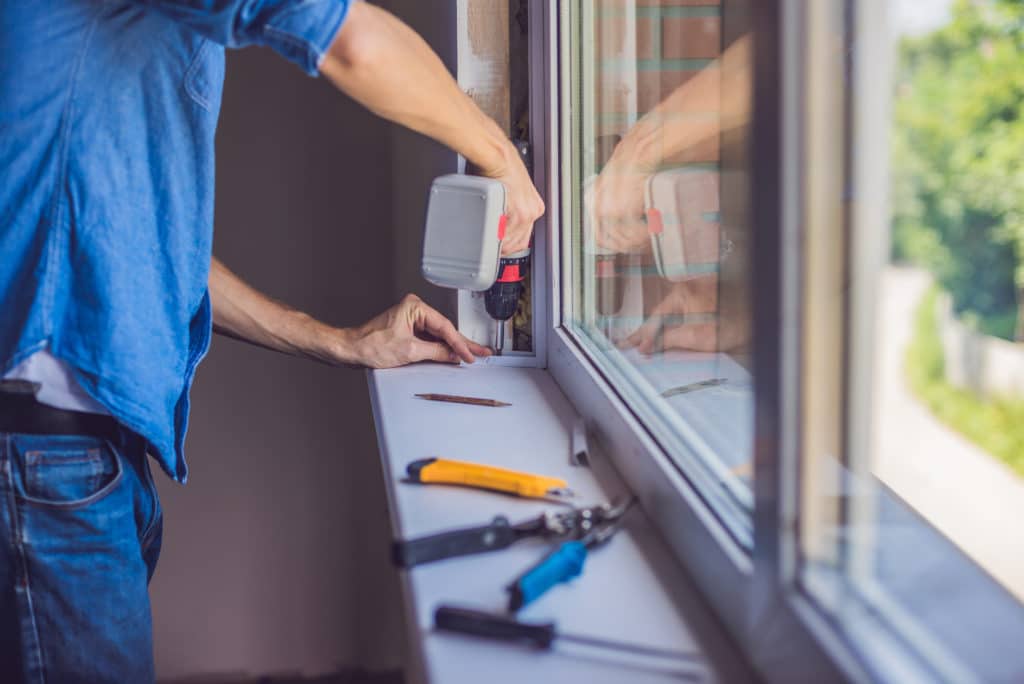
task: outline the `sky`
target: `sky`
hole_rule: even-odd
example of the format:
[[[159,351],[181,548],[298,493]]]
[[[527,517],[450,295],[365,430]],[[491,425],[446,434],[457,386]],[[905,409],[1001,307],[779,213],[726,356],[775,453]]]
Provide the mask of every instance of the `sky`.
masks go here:
[[[945,23],[949,20],[953,0],[890,0],[890,20],[893,31],[898,35],[918,35],[929,32]]]

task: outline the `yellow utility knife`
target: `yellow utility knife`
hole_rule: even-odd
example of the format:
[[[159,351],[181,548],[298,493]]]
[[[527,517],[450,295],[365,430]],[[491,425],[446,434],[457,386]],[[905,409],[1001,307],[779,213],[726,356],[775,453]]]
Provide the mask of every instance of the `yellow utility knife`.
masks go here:
[[[433,483],[459,485],[513,494],[528,498],[569,497],[574,496],[564,480],[492,466],[438,458],[429,458],[411,462],[407,467],[407,473],[411,481],[421,483]]]

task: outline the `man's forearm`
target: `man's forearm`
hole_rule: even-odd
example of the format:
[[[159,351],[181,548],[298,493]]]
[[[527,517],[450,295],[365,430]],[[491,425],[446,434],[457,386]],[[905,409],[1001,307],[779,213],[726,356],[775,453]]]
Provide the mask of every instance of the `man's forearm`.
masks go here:
[[[506,188],[505,207],[507,229],[501,248],[503,254],[510,254],[528,247],[535,221],[543,214],[544,204],[515,148],[497,124],[483,113],[459,87],[439,58],[420,36],[391,14],[365,2],[357,2],[349,9],[349,15],[338,32],[320,66],[320,70],[341,90],[378,115],[434,139],[459,153],[475,166],[480,174],[501,181]]]
[[[399,303],[362,325],[351,328],[332,327],[269,298],[250,287],[217,260],[213,259],[208,283],[213,307],[214,328],[218,333],[283,353],[315,359],[334,365],[363,366],[374,368],[388,368],[425,360],[452,363],[471,363],[479,356],[489,356],[490,350],[466,338],[441,314],[413,295],[408,295]]]
[[[359,363],[348,342],[349,335],[345,331],[321,323],[303,313],[271,299],[251,288],[214,257],[208,281],[213,311],[214,329],[218,333],[259,346],[288,354],[307,357],[331,363]]]
[[[380,116],[439,141],[462,155],[488,176],[500,176],[510,161],[516,159],[516,152],[496,123],[485,115],[460,88],[438,57],[416,32],[389,13],[366,3],[356,3],[320,67],[322,72],[341,90]]]
[[[654,170],[661,162],[749,123],[752,94],[752,37],[748,34],[734,41],[715,62],[679,87],[636,123],[623,139],[623,146],[638,166]]]

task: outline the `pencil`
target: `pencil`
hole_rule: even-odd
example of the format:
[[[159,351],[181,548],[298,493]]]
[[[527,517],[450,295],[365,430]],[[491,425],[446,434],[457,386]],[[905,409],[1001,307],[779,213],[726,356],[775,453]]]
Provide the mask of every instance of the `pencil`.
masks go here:
[[[704,380],[664,390],[660,396],[667,398],[696,391],[701,389],[719,386],[727,382],[726,378],[715,378]]]
[[[503,407],[510,406],[513,404],[492,399],[470,397],[453,395],[425,393],[423,394],[416,394],[415,396],[424,400],[465,404],[480,406],[497,407]]]

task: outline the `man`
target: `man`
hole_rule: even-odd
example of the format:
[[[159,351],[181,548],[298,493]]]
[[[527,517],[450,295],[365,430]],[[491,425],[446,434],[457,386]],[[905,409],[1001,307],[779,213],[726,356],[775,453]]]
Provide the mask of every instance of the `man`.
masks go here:
[[[543,206],[513,146],[458,88],[436,55],[413,31],[379,8],[349,0],[1,0],[0,5],[0,398],[0,682],[142,682],[154,679],[147,585],[160,550],[161,516],[146,457],[149,452],[173,479],[186,480],[183,452],[191,378],[208,345],[210,328],[273,349],[337,364],[385,367],[426,359],[470,362],[489,351],[465,339],[441,315],[412,296],[357,329],[337,330],[261,296],[211,258],[214,134],[223,82],[224,46],[267,45],[312,75],[322,73],[341,90],[379,115],[445,143],[506,187],[509,225],[504,252],[524,249]]]

